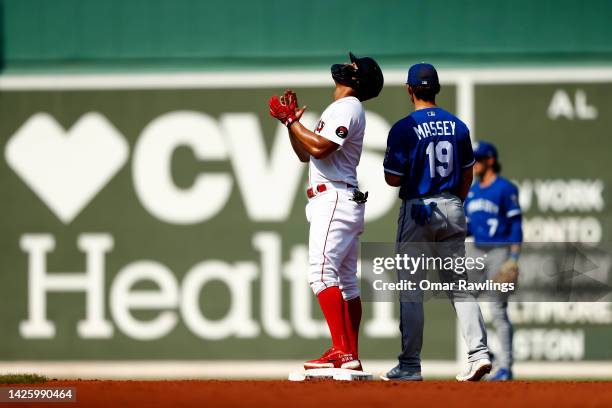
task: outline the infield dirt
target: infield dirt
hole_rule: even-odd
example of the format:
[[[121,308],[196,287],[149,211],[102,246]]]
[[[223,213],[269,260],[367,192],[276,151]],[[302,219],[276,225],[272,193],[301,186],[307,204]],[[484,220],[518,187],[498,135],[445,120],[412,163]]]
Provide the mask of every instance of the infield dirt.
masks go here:
[[[384,407],[393,406],[416,407],[492,407],[496,408],[509,407],[612,407],[612,382],[530,381],[517,381],[509,383],[460,383],[449,381],[427,381],[419,383],[395,383],[378,381],[356,382],[316,381],[297,383],[286,381],[192,381],[53,381],[32,385],[18,385],[14,387],[77,387],[77,403],[10,403],[2,406],[23,407],[27,406],[40,407],[129,407],[247,407],[251,408],[302,407],[314,408],[331,407]]]

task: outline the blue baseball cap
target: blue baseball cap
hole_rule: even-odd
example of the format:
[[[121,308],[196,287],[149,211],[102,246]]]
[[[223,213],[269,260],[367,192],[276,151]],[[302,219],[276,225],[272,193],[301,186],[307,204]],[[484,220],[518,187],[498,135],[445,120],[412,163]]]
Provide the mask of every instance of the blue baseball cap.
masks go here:
[[[498,153],[496,147],[492,143],[484,141],[479,141],[475,146],[473,150],[475,159],[478,160],[488,158],[493,158],[498,159]]]
[[[433,88],[439,88],[439,81],[437,72],[433,65],[426,63],[419,63],[410,67],[406,84],[413,86],[423,86],[421,85],[429,86]]]

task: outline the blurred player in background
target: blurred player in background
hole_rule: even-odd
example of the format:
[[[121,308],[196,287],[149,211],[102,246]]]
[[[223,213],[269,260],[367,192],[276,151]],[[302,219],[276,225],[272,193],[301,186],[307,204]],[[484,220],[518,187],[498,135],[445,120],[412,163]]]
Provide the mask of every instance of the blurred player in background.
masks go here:
[[[498,161],[498,152],[493,144],[481,140],[476,146],[474,154],[476,160],[474,171],[477,181],[470,189],[465,205],[469,234],[473,236],[475,244],[470,255],[474,257],[484,257],[485,263],[484,278],[500,282],[516,282],[518,277],[518,262],[522,240],[521,211],[518,200],[518,189],[512,182],[500,176],[501,166]],[[507,300],[489,302],[492,313],[492,319],[499,341],[500,349],[495,355],[496,372],[490,377],[491,381],[506,381],[512,379],[512,345],[513,329],[507,313]]]
[[[362,370],[358,352],[358,334],[362,312],[357,271],[359,237],[364,227],[364,214],[367,195],[358,190],[356,169],[361,156],[365,127],[365,112],[361,103],[377,96],[382,89],[384,80],[381,69],[373,59],[368,57],[358,58],[350,53],[350,64],[334,64],[330,70],[335,83],[334,100],[324,111],[313,132],[298,122],[306,107],[298,109],[297,96],[289,89],[280,99],[274,95],[270,100],[270,114],[287,126],[292,147],[300,161],[309,163],[306,216],[310,224],[309,241],[309,283],[317,298],[328,325],[332,339],[332,346],[319,358],[304,363],[305,369],[322,368],[340,368]]]
[[[398,223],[397,243],[399,248],[421,243],[436,243],[437,256],[443,258],[447,255],[455,257],[465,257],[466,219],[462,202],[466,197],[473,179],[474,157],[468,128],[460,119],[436,105],[435,99],[440,89],[438,75],[433,65],[422,63],[411,67],[408,74],[407,87],[415,111],[395,124],[389,132],[384,163],[385,179],[388,185],[400,187],[399,195],[402,201]],[[455,377],[460,381],[478,381],[491,370],[484,323],[478,303],[470,294],[452,291],[450,297],[457,314],[460,329],[468,347],[468,365],[465,371]],[[420,355],[423,341],[424,314],[422,301],[407,301],[400,300],[400,328],[402,336],[402,351],[398,358],[399,364],[381,378],[385,380],[398,380],[417,381],[422,380]],[[446,279],[466,279],[465,273],[452,270],[439,271],[446,275]]]

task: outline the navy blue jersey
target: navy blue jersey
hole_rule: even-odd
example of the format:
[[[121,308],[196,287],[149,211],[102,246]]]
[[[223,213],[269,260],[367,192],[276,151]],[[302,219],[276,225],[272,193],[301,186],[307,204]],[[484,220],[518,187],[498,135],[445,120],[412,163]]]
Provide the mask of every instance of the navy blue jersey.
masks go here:
[[[391,128],[388,137],[384,165],[385,172],[403,177],[399,195],[403,200],[434,195],[444,192],[457,194],[460,186],[462,169],[474,165],[474,157],[468,128],[463,122],[450,113],[439,107],[418,110],[400,120]]]
[[[468,221],[468,231],[474,238],[476,243],[518,243],[522,242],[521,219],[521,211],[518,200],[518,189],[513,183],[498,175],[492,184],[483,189],[478,182],[472,185],[465,202],[465,210]]]

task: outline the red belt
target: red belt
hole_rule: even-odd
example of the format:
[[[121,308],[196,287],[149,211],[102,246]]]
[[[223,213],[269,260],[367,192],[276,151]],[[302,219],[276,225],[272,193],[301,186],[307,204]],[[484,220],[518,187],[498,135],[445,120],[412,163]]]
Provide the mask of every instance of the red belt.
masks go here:
[[[327,190],[327,186],[324,184],[318,184],[313,190],[313,187],[309,187],[306,192],[307,196],[309,199],[313,198],[316,194],[321,193]]]
[[[309,187],[306,191],[307,196],[309,199],[313,198],[316,194],[322,193],[328,190],[326,184],[319,184],[314,187]],[[347,188],[354,188],[356,187],[348,183],[346,184]]]

